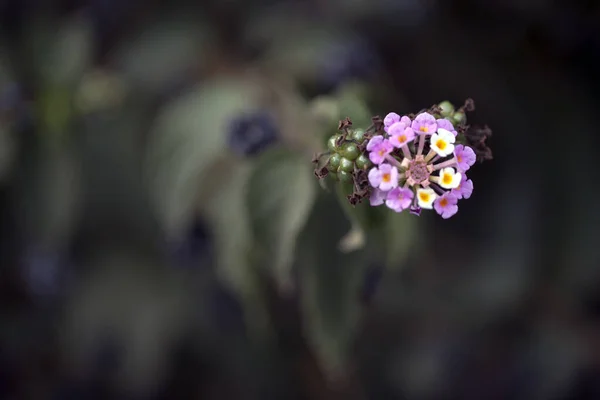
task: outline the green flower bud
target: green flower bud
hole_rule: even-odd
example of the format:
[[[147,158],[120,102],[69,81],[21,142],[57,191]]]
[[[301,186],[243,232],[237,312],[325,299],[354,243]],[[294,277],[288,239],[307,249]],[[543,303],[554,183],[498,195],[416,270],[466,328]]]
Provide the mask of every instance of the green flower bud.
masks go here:
[[[339,134],[335,134],[328,139],[327,145],[329,150],[333,152],[335,152],[339,151],[339,146],[336,144],[337,140],[342,136]]]
[[[444,117],[448,117],[452,116],[455,110],[455,108],[453,104],[448,101],[444,101],[439,104],[439,106],[441,109],[441,115]]]
[[[342,145],[340,153],[342,156],[349,160],[355,160],[361,153],[356,144],[349,142],[347,142]]]
[[[363,143],[365,139],[365,135],[366,133],[364,130],[360,129],[356,129],[352,134],[351,138],[359,143]]]
[[[334,153],[329,159],[327,166],[327,167],[330,172],[336,172],[340,165],[340,161],[342,157],[338,154]]]
[[[354,169],[354,162],[346,158],[342,157],[340,160],[338,173],[339,172],[352,172]]]
[[[332,180],[337,181],[339,180],[337,173],[331,172],[328,175]]]
[[[356,159],[356,167],[360,169],[365,170],[369,169],[372,165],[371,161],[369,159],[366,155],[362,154]]]
[[[340,182],[347,183],[348,183],[352,182],[353,178],[351,173],[343,171],[339,171],[341,172],[338,172],[337,176]]]
[[[466,116],[464,112],[455,112],[452,117],[452,121],[455,126],[463,123],[466,122]]]

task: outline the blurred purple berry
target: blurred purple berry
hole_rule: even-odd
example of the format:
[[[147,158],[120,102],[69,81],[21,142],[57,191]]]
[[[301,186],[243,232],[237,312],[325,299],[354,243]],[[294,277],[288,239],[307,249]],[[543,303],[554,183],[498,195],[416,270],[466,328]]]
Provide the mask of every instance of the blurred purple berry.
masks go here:
[[[260,111],[252,114],[244,114],[231,121],[228,133],[228,140],[230,148],[236,153],[240,155],[251,156],[258,154],[276,142],[279,132],[276,122],[272,115],[264,111]]]
[[[226,332],[244,332],[245,328],[244,323],[244,315],[242,306],[239,300],[233,294],[223,287],[218,286],[211,292],[209,300],[212,319],[219,331]]]
[[[363,282],[360,291],[360,300],[362,304],[367,305],[371,303],[373,298],[376,293],[382,279],[383,275],[384,269],[383,265],[378,264],[374,264],[369,266],[365,273],[363,278]]]
[[[328,48],[322,59],[322,64],[320,70],[320,75],[318,79],[324,93],[336,90],[336,88],[348,81],[357,80],[367,80],[373,77],[380,68],[381,62],[378,55],[369,42],[362,40],[352,40],[333,44]]]
[[[201,219],[196,219],[193,223],[190,228],[180,241],[172,245],[170,249],[170,255],[174,263],[180,266],[185,267],[194,268],[202,264],[209,264],[211,255],[211,237],[208,226]]]

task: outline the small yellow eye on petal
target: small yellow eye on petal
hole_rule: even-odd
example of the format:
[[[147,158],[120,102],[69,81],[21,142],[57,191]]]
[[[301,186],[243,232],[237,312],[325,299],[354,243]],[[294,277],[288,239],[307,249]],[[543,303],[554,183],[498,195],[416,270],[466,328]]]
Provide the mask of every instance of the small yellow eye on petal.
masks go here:
[[[449,189],[455,189],[460,184],[462,177],[462,173],[456,172],[453,168],[449,167],[443,169],[440,171],[439,184],[442,188]]]
[[[426,209],[430,209],[433,207],[433,203],[437,197],[436,193],[432,190],[434,189],[426,188],[428,189],[421,189],[417,190],[417,198],[419,207]]]

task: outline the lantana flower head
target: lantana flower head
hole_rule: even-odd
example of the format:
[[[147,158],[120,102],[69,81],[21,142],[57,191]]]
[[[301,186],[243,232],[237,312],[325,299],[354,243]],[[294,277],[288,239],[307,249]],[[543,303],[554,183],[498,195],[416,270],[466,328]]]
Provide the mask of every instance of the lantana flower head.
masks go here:
[[[328,153],[330,162],[324,167],[316,168],[315,173],[320,179],[331,172],[336,180],[351,178],[355,190],[347,199],[354,205],[368,197],[371,206],[384,206],[398,213],[406,211],[418,216],[424,210],[433,210],[444,219],[450,218],[458,212],[460,200],[469,199],[473,192],[473,181],[467,178],[466,172],[477,162],[493,158],[485,140],[491,136],[491,131],[487,126],[483,128],[470,128],[466,123],[465,113],[474,110],[473,100],[467,100],[464,106],[456,110],[452,107],[434,106],[430,109],[416,114],[401,115],[395,112],[388,113],[384,119],[373,117],[373,125],[357,135],[348,129],[352,124],[348,117],[340,122],[339,129],[345,132],[333,144],[328,146],[335,154]]]

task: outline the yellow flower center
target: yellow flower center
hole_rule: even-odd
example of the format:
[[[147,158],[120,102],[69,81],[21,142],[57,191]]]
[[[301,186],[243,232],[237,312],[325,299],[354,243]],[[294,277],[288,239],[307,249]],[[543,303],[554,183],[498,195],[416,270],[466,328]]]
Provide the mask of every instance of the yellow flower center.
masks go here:
[[[407,139],[406,135],[403,134],[399,136],[398,140],[400,143],[404,143],[408,140]]]
[[[447,145],[446,141],[442,140],[443,139],[439,139],[436,141],[436,145],[438,148],[439,149],[443,151],[447,146]]]
[[[381,150],[377,153],[381,156],[383,156],[385,152],[384,150]]]
[[[439,203],[441,207],[446,207],[448,204],[448,200],[446,198],[442,198]]]
[[[420,200],[425,203],[429,202],[430,200],[430,194],[425,192],[420,192],[419,195]]]
[[[451,174],[447,173],[444,173],[442,177],[442,181],[445,185],[449,185],[452,183],[453,177]]]
[[[384,173],[382,177],[383,182],[389,183],[391,180],[391,174],[387,173]]]
[[[423,125],[424,126],[422,126],[418,129],[422,132],[423,132],[427,133],[428,131],[428,127]]]
[[[461,163],[462,161],[462,157],[463,156],[459,155],[456,157],[458,162]]]

